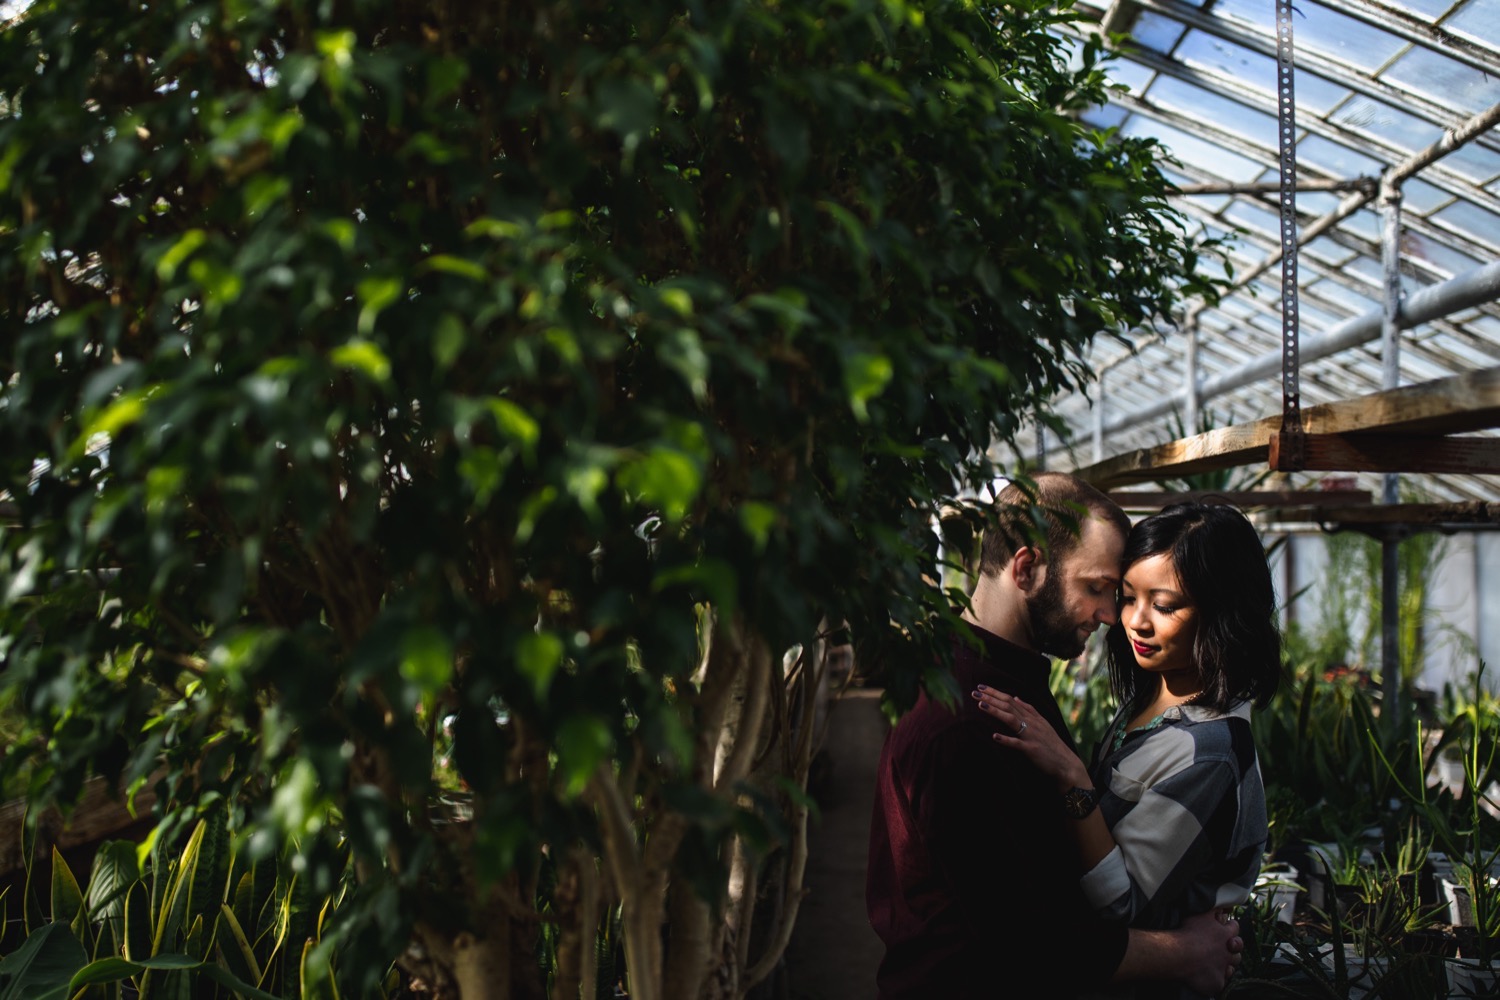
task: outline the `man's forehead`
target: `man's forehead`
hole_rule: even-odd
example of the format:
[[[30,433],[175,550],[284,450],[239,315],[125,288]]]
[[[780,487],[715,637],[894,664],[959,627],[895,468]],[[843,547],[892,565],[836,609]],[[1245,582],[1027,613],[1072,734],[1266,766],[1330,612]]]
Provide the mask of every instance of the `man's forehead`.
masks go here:
[[[1070,575],[1116,583],[1121,579],[1121,563],[1125,541],[1124,536],[1115,525],[1092,515],[1083,521],[1078,542],[1062,561],[1062,566]]]

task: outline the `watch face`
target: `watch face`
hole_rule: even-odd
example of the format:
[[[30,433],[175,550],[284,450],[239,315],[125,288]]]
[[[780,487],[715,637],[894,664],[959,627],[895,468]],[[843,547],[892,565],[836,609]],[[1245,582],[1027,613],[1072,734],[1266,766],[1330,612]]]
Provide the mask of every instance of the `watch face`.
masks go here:
[[[1096,790],[1075,787],[1064,795],[1064,806],[1069,815],[1075,818],[1082,818],[1088,815],[1097,803],[1098,794]]]

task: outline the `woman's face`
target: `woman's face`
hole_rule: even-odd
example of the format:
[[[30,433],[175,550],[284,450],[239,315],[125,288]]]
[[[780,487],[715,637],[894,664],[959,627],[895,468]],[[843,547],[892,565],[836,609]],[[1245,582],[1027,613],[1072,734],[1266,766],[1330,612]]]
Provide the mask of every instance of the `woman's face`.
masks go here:
[[[1197,627],[1197,612],[1180,583],[1170,554],[1162,553],[1141,559],[1128,567],[1123,575],[1119,619],[1125,630],[1138,665],[1149,672],[1166,675],[1182,672],[1195,676],[1197,671],[1193,653],[1193,645]]]

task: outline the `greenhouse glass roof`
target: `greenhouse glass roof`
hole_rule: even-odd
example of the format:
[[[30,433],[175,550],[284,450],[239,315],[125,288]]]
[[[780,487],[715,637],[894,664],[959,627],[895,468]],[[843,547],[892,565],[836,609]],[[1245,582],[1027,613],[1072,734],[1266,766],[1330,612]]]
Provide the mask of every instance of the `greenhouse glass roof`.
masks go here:
[[[1191,306],[1174,326],[1132,331],[1129,344],[1099,336],[1087,359],[1100,382],[1053,404],[1068,433],[1029,431],[1018,444],[1025,460],[1052,468],[1086,468],[1129,452],[1282,415],[1288,324],[1296,343],[1295,389],[1301,410],[1468,374],[1479,380],[1448,385],[1446,397],[1469,417],[1432,430],[1466,432],[1436,450],[1473,459],[1452,468],[1401,476],[1404,489],[1436,503],[1500,502],[1499,471],[1488,444],[1500,423],[1491,384],[1481,373],[1500,369],[1500,25],[1500,0],[1344,0],[1336,5],[1299,0],[1290,21],[1295,141],[1296,322],[1283,319],[1276,0],[1116,0],[1107,4],[1080,3],[1069,36],[1126,36],[1110,75],[1124,88],[1111,103],[1084,114],[1088,124],[1159,139],[1175,161],[1167,172],[1183,191],[1173,202],[1196,230],[1227,239],[1237,287],[1216,307]],[[1281,488],[1313,490],[1350,478],[1379,497],[1385,473],[1407,469],[1305,467],[1278,480]],[[1382,258],[1387,240],[1399,247],[1400,326],[1397,371],[1388,370],[1382,348],[1382,316],[1396,258]],[[1381,197],[1381,179],[1399,193],[1399,241]],[[1258,455],[1230,479],[1245,484],[1270,468]]]

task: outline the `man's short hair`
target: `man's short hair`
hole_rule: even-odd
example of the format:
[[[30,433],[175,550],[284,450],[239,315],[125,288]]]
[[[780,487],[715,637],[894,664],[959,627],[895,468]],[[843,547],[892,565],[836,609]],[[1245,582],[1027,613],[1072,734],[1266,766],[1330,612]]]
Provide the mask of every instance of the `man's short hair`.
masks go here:
[[[995,502],[997,524],[985,532],[981,549],[980,572],[986,575],[1001,572],[1018,549],[1029,546],[1042,548],[1045,559],[1060,563],[1077,547],[1085,519],[1094,516],[1113,525],[1125,536],[1130,532],[1131,523],[1123,509],[1100,490],[1070,474],[1058,472],[1038,472],[1029,477],[1013,479],[997,494]]]

